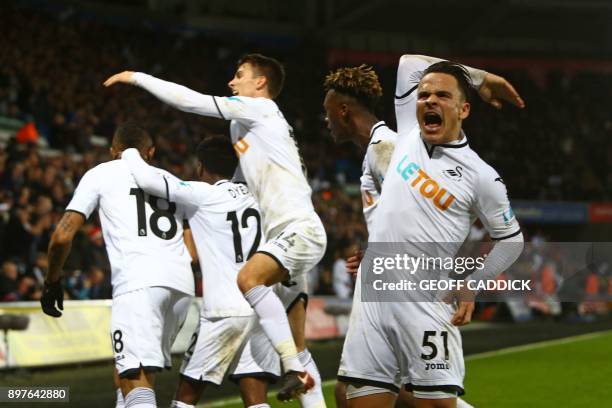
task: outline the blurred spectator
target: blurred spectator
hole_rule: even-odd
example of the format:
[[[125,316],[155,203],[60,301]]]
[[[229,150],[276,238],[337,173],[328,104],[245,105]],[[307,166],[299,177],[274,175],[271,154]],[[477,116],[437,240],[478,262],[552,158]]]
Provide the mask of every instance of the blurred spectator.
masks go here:
[[[343,299],[349,299],[352,297],[353,289],[353,280],[351,274],[348,273],[346,269],[346,259],[353,254],[360,248],[354,244],[352,245],[347,245],[339,249],[339,253],[333,266],[333,287],[336,296]]]
[[[9,261],[5,261],[2,265],[2,269],[0,277],[0,301],[5,301],[14,300],[15,295],[18,289],[18,272],[17,265],[13,262]]]

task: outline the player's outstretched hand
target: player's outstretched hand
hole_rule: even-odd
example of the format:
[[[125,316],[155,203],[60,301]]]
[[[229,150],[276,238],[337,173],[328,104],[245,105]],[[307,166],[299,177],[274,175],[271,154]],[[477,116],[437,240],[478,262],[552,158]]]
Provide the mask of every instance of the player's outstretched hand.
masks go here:
[[[56,318],[62,316],[61,309],[63,312],[63,304],[64,294],[61,279],[60,279],[55,282],[51,283],[45,282],[42,295],[40,300],[43,312],[48,315]],[[57,301],[57,309],[55,305]]]
[[[114,85],[116,83],[122,83],[131,84],[132,82],[132,76],[134,72],[132,71],[124,71],[122,72],[114,75],[110,77],[104,82],[104,86],[107,87]]]
[[[457,306],[457,310],[451,319],[451,323],[456,326],[461,326],[469,324],[471,322],[472,316],[475,306],[474,297],[475,299],[475,293],[467,288],[463,288],[452,292],[443,299],[448,303],[452,303],[456,302]]]
[[[497,109],[501,109],[503,102],[509,103],[520,108],[524,108],[525,104],[523,100],[511,84],[505,78],[489,73],[487,73],[481,86],[478,91],[479,94],[484,101],[492,105]]]
[[[352,274],[354,278],[355,277],[364,254],[363,255],[363,251],[355,251],[354,255],[353,255],[346,259],[346,267],[347,273]]]

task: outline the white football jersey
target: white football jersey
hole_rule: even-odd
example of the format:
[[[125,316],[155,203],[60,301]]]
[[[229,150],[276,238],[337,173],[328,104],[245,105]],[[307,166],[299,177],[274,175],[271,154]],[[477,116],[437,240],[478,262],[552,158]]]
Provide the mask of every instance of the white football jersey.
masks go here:
[[[446,144],[429,146],[421,137],[416,115],[416,91],[421,74],[428,65],[424,60],[403,56],[400,61],[396,92],[396,115],[398,122],[398,134],[395,150],[385,180],[385,187],[378,202],[371,242],[414,242],[453,243],[446,248],[459,248],[466,238],[475,219],[479,218],[493,239],[502,239],[520,234],[520,228],[509,203],[505,185],[498,173],[478,156],[469,146],[465,135],[459,140]]]
[[[240,270],[263,242],[262,221],[258,206],[246,185],[222,180],[212,185],[202,182],[191,182],[169,183],[169,195],[172,200],[191,204],[187,210],[188,218],[200,261],[203,283],[202,316],[208,318],[236,316],[248,316],[253,314],[253,310],[240,291],[237,284],[237,277]]]
[[[204,182],[191,181],[187,182],[174,177],[168,178],[160,176],[157,168],[147,165],[135,149],[128,149],[122,153],[122,158],[128,165],[137,182],[145,191],[166,197],[171,201],[186,206],[186,214],[195,243],[202,271],[203,289],[202,316],[209,318],[237,316],[248,316],[254,313],[252,308],[244,298],[237,285],[237,276],[244,264],[258,249],[263,240],[262,221],[258,206],[245,184],[221,180],[212,185]]]
[[[183,240],[183,221],[185,217],[185,207],[161,198],[150,196],[137,186],[125,162],[121,160],[113,160],[99,165],[91,169],[82,177],[66,210],[81,213],[86,219],[97,208],[99,212],[104,239],[112,270],[113,297],[141,288],[156,286],[169,287],[191,295],[194,293],[194,281],[190,263],[191,259]],[[173,177],[168,173],[158,170],[169,178]]]
[[[265,98],[255,98],[238,96],[222,97],[202,94],[180,85],[162,80],[143,73],[134,73],[132,77],[133,83],[147,90],[163,101],[184,111],[215,117],[231,121],[230,127],[232,142],[239,157],[241,171],[262,212],[265,238],[271,238],[277,235],[291,223],[318,218],[311,201],[312,192],[305,175],[305,168],[300,157],[292,129],[273,100]]]
[[[364,217],[369,231],[371,230],[373,213],[379,199],[386,172],[394,150],[397,136],[395,132],[388,128],[384,121],[380,121],[373,126],[370,133],[370,141],[367,147],[364,159],[362,165],[362,175],[360,179],[360,185],[362,197]]]
[[[239,157],[242,174],[258,203],[262,212],[266,237],[274,237],[292,222],[317,217],[311,199],[312,192],[305,175],[305,168],[299,153],[297,143],[293,136],[293,131],[274,101],[264,98],[234,97],[215,97],[220,114],[227,119],[232,119],[230,127],[232,142]]]

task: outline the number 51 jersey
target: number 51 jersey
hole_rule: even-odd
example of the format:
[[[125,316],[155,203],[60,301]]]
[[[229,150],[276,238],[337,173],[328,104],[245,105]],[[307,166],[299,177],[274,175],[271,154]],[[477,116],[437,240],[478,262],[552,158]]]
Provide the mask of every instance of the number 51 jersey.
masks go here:
[[[125,162],[121,160],[113,160],[99,165],[86,172],[80,181],[66,210],[81,213],[86,219],[97,208],[99,212],[104,239],[112,270],[113,297],[144,287],[160,286],[173,288],[190,295],[194,295],[194,280],[190,264],[191,259],[183,240],[183,221],[186,217],[185,207],[158,197],[150,196],[138,187]],[[174,178],[170,173],[159,170],[165,177]]]

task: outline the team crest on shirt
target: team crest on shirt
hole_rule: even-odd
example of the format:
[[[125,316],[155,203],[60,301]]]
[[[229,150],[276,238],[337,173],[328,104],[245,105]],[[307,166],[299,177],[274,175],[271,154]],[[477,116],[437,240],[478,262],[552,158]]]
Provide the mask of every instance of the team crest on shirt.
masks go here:
[[[452,169],[443,170],[443,174],[448,178],[454,181],[460,181],[462,178],[463,172],[463,168],[460,166],[456,166],[454,169],[450,168]]]

